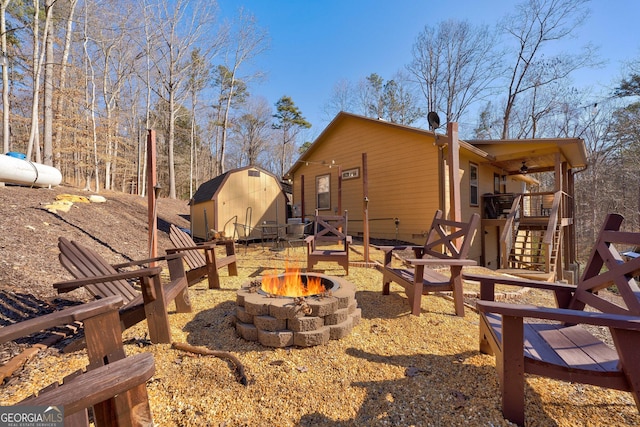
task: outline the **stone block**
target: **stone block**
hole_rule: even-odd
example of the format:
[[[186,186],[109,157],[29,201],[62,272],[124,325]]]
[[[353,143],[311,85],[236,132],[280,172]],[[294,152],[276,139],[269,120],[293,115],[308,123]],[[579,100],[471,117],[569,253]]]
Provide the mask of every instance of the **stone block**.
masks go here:
[[[269,301],[261,295],[256,293],[255,293],[245,295],[244,300],[244,307],[248,314],[255,316],[260,315],[269,315]]]
[[[330,332],[330,339],[340,339],[348,335],[351,331],[353,327],[353,317],[347,317],[347,320],[341,323],[334,325],[329,326]]]
[[[258,330],[258,342],[263,345],[269,347],[274,347],[279,348],[291,346],[293,345],[294,332],[286,330],[282,331],[272,331]]]
[[[239,336],[248,341],[258,341],[258,330],[253,324],[249,324],[240,322],[236,322],[236,330]]]
[[[335,312],[338,307],[338,300],[333,297],[315,297],[311,298],[307,298],[307,302],[311,310],[311,316],[324,317]]]
[[[305,317],[295,317],[291,319],[287,320],[287,328],[295,332],[301,332],[310,331],[321,328],[324,324],[323,318],[311,316]]]
[[[302,307],[296,304],[294,300],[290,298],[284,298],[279,300],[275,300],[269,307],[269,315],[279,319],[290,319],[296,317],[300,317],[305,315],[302,311]]]
[[[236,306],[235,314],[237,321],[244,323],[253,323],[254,316],[247,313],[244,307],[238,306]]]
[[[295,332],[293,341],[295,345],[303,347],[307,347],[327,344],[330,338],[330,332],[329,327],[325,326],[319,329],[311,331],[299,332]]]
[[[342,308],[335,311],[335,312],[324,317],[325,325],[336,325],[345,321],[349,316],[349,308]]]
[[[362,316],[362,312],[361,308],[356,308],[353,313],[350,314],[351,319],[352,317],[353,325],[354,327],[358,325],[360,323]]]
[[[272,331],[277,331],[286,329],[287,322],[286,319],[278,319],[274,317],[266,315],[253,316],[254,324],[259,330]]]

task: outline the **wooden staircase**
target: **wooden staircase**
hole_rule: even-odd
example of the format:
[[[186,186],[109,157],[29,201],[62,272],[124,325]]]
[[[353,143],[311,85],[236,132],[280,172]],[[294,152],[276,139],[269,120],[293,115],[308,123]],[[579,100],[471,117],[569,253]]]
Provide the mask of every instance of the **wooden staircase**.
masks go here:
[[[530,209],[534,206],[540,206],[536,203],[524,203],[524,195],[517,195],[514,199],[500,238],[501,261],[499,271],[504,273],[535,280],[555,281],[557,277],[556,273],[561,262],[563,228],[568,222],[562,214],[562,192],[556,192],[553,196],[553,201],[549,209],[541,210]]]
[[[506,267],[509,269],[526,270],[537,272],[543,272],[555,276],[558,262],[558,250],[561,246],[562,232],[557,224],[549,243],[545,243],[545,236],[547,233],[548,222],[546,217],[543,222],[536,218],[528,218],[520,221],[517,228],[514,233],[514,240],[508,258],[508,263]]]

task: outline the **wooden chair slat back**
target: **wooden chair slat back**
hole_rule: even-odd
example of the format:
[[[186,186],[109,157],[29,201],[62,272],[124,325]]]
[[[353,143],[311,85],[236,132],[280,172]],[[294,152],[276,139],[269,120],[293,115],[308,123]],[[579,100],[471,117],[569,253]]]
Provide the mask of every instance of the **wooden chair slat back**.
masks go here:
[[[624,218],[617,214],[608,214],[600,231],[598,239],[593,247],[590,257],[576,291],[570,303],[570,308],[580,310],[588,305],[602,312],[633,315],[640,316],[640,289],[635,278],[640,274],[640,258],[626,260],[620,253],[621,246],[634,246],[640,244],[640,233],[618,231]],[[622,303],[618,304],[597,294],[596,292],[615,285],[622,299]]]
[[[171,224],[169,236],[171,241],[176,248],[193,247],[197,245],[192,238],[186,233],[173,224]],[[206,265],[206,260],[203,254],[197,250],[191,250],[189,251],[183,251],[185,261],[190,269],[195,269]]]
[[[58,245],[60,252],[59,258],[61,265],[71,273],[76,279],[83,278],[88,278],[117,273],[118,272],[99,255],[90,249],[83,246],[75,242],[70,241],[60,236]],[[86,285],[85,287],[92,295],[103,298],[120,294],[127,303],[137,297],[140,294],[125,280],[118,280],[116,281]]]
[[[348,214],[346,210],[343,216],[337,215],[318,215],[316,211],[314,230],[314,241],[325,242],[331,242],[336,243],[342,241],[346,247],[346,241],[348,234],[347,230],[348,218]]]
[[[478,227],[480,218],[477,212],[473,214],[469,222],[458,222],[445,219],[441,210],[437,210],[435,215],[423,249],[424,256],[430,256],[443,259],[459,259],[466,258],[472,242],[474,234]]]

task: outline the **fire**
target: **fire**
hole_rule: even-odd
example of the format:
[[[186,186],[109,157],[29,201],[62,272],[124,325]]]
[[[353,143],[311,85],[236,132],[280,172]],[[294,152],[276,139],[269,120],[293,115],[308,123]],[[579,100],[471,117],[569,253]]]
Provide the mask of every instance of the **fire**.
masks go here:
[[[284,274],[270,274],[263,277],[261,287],[263,291],[273,295],[292,297],[298,297],[307,296],[324,293],[326,290],[320,277],[305,275],[306,281],[302,276],[300,269],[287,267]]]

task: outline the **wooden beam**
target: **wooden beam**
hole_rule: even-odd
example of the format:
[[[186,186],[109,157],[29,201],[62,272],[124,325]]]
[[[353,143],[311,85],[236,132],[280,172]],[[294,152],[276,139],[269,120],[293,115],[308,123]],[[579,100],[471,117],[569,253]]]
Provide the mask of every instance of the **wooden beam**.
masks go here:
[[[149,251],[149,258],[153,258],[157,257],[157,240],[156,199],[155,188],[157,184],[156,165],[156,146],[155,131],[150,129],[149,128],[147,138],[147,184],[148,206],[148,229]]]

